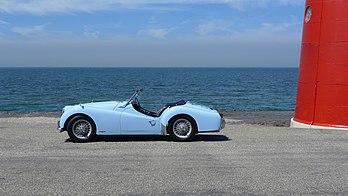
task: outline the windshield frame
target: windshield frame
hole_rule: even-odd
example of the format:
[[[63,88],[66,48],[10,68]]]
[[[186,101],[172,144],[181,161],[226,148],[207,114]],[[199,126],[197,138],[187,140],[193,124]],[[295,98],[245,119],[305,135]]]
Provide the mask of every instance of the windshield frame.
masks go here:
[[[145,90],[142,88],[137,90],[136,90],[128,100],[125,104],[125,105],[121,107],[124,108],[130,104],[133,100],[137,99],[137,97]]]

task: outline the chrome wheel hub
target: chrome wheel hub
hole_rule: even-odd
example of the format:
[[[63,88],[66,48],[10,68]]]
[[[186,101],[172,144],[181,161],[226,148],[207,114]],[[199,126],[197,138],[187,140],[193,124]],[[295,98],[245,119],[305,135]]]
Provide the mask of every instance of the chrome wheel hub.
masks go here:
[[[175,121],[173,125],[173,132],[177,137],[185,139],[186,138],[188,138],[192,131],[192,126],[189,120],[185,119],[179,119]]]
[[[92,125],[87,120],[81,119],[82,120],[78,120],[73,124],[72,129],[72,131],[75,136],[80,139],[88,139],[92,132]]]

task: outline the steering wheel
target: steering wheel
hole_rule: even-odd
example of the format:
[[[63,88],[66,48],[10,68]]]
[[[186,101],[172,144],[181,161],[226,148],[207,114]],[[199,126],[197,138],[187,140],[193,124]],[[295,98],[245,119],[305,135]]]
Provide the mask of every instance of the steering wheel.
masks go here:
[[[140,103],[138,99],[136,98],[134,99],[133,99],[131,103],[134,105],[140,106]]]

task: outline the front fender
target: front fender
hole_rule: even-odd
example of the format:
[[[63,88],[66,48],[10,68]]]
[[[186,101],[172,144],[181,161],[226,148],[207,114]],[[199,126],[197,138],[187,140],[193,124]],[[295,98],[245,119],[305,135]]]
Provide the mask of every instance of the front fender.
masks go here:
[[[63,130],[61,131],[66,131],[67,126],[66,128],[67,121],[70,117],[76,114],[82,113],[83,115],[84,113],[83,109],[79,106],[73,106],[75,107],[71,107],[68,109],[64,110],[64,111],[61,117],[60,116],[59,125],[59,129]]]
[[[107,110],[99,108],[90,108],[86,107],[74,106],[74,107],[67,109],[62,115],[59,122],[59,126],[61,130],[66,130],[66,126],[68,122],[69,119],[73,116],[81,114],[90,117],[94,122],[96,126],[97,132],[97,134],[116,134],[120,132],[120,119],[121,113],[117,111],[113,110]]]

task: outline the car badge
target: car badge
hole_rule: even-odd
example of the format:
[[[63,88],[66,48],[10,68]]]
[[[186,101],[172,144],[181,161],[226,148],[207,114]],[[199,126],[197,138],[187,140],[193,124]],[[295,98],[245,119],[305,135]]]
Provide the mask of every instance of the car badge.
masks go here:
[[[156,125],[156,121],[155,120],[151,120],[148,122],[152,125],[150,126],[155,126]]]

